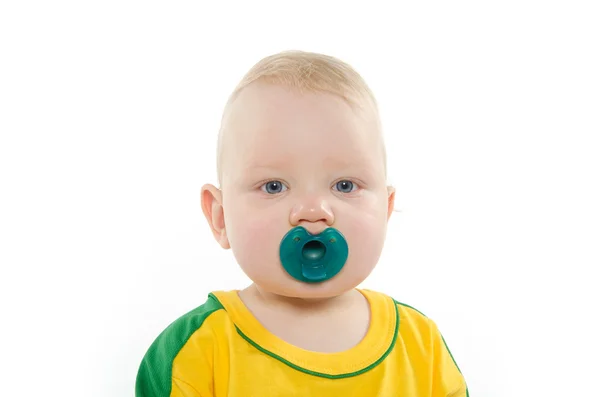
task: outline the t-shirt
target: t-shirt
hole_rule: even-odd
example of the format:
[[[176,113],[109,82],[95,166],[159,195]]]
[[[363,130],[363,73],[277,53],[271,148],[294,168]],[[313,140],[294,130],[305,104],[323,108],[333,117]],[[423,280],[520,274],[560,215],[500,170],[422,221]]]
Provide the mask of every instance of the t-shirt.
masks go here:
[[[255,318],[235,291],[212,292],[204,304],[184,315],[168,326],[151,345],[141,363],[136,382],[136,397],[248,397],[295,396],[436,397],[458,397],[469,396],[466,383],[436,324],[416,309],[396,301],[385,294],[368,290],[358,290],[366,297],[370,307],[370,324],[365,336],[358,344],[349,350],[333,353],[312,352],[292,345],[272,334]]]

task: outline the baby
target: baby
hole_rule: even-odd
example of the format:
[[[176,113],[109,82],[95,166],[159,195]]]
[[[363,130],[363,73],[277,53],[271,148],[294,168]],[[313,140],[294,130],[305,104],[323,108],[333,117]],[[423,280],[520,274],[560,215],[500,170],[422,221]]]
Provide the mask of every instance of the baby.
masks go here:
[[[468,396],[466,383],[435,323],[417,310],[379,292],[357,289],[377,264],[385,241],[387,224],[394,207],[395,190],[386,184],[386,157],[376,100],[361,76],[346,63],[326,55],[294,51],[269,56],[253,66],[234,91],[225,107],[218,143],[217,167],[220,187],[204,185],[201,192],[202,208],[215,239],[225,249],[231,248],[236,261],[253,283],[244,290],[212,292],[205,303],[170,324],[151,345],[139,368],[136,384],[136,397],[366,396],[443,397]]]

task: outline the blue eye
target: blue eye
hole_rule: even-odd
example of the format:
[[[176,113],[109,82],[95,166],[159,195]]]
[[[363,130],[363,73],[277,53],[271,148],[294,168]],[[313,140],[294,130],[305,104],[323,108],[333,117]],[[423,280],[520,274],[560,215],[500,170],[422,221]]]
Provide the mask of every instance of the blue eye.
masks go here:
[[[355,190],[356,190],[357,186],[351,181],[345,180],[343,180],[336,183],[336,190],[337,190],[343,193],[349,193]]]
[[[279,181],[276,180],[270,181],[260,187],[265,192],[269,194],[276,194],[286,190],[288,188]]]

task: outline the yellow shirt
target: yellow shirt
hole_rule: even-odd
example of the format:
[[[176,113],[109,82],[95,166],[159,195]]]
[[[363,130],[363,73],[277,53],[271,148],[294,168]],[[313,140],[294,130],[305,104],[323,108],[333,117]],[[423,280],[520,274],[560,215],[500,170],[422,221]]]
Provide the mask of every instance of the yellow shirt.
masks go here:
[[[468,391],[463,377],[435,323],[420,312],[381,293],[365,290],[359,290],[368,300],[371,311],[371,323],[366,335],[360,343],[349,350],[337,353],[315,353],[293,346],[268,332],[243,304],[236,291],[210,293],[206,303],[179,318],[164,330],[151,345],[140,366],[136,382],[136,397],[253,397],[290,396],[441,397],[468,397]]]

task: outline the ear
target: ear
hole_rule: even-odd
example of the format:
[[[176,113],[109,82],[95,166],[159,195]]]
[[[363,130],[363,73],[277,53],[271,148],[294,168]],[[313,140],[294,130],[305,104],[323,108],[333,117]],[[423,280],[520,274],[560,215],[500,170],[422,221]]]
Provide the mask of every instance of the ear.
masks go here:
[[[222,196],[222,192],[213,185],[207,184],[201,188],[201,204],[202,210],[208,222],[212,232],[217,242],[225,249],[229,249],[230,245],[227,236],[225,225]]]
[[[391,186],[387,186],[388,196],[388,213],[387,218],[389,222],[389,220],[394,209],[395,197],[395,188]]]

